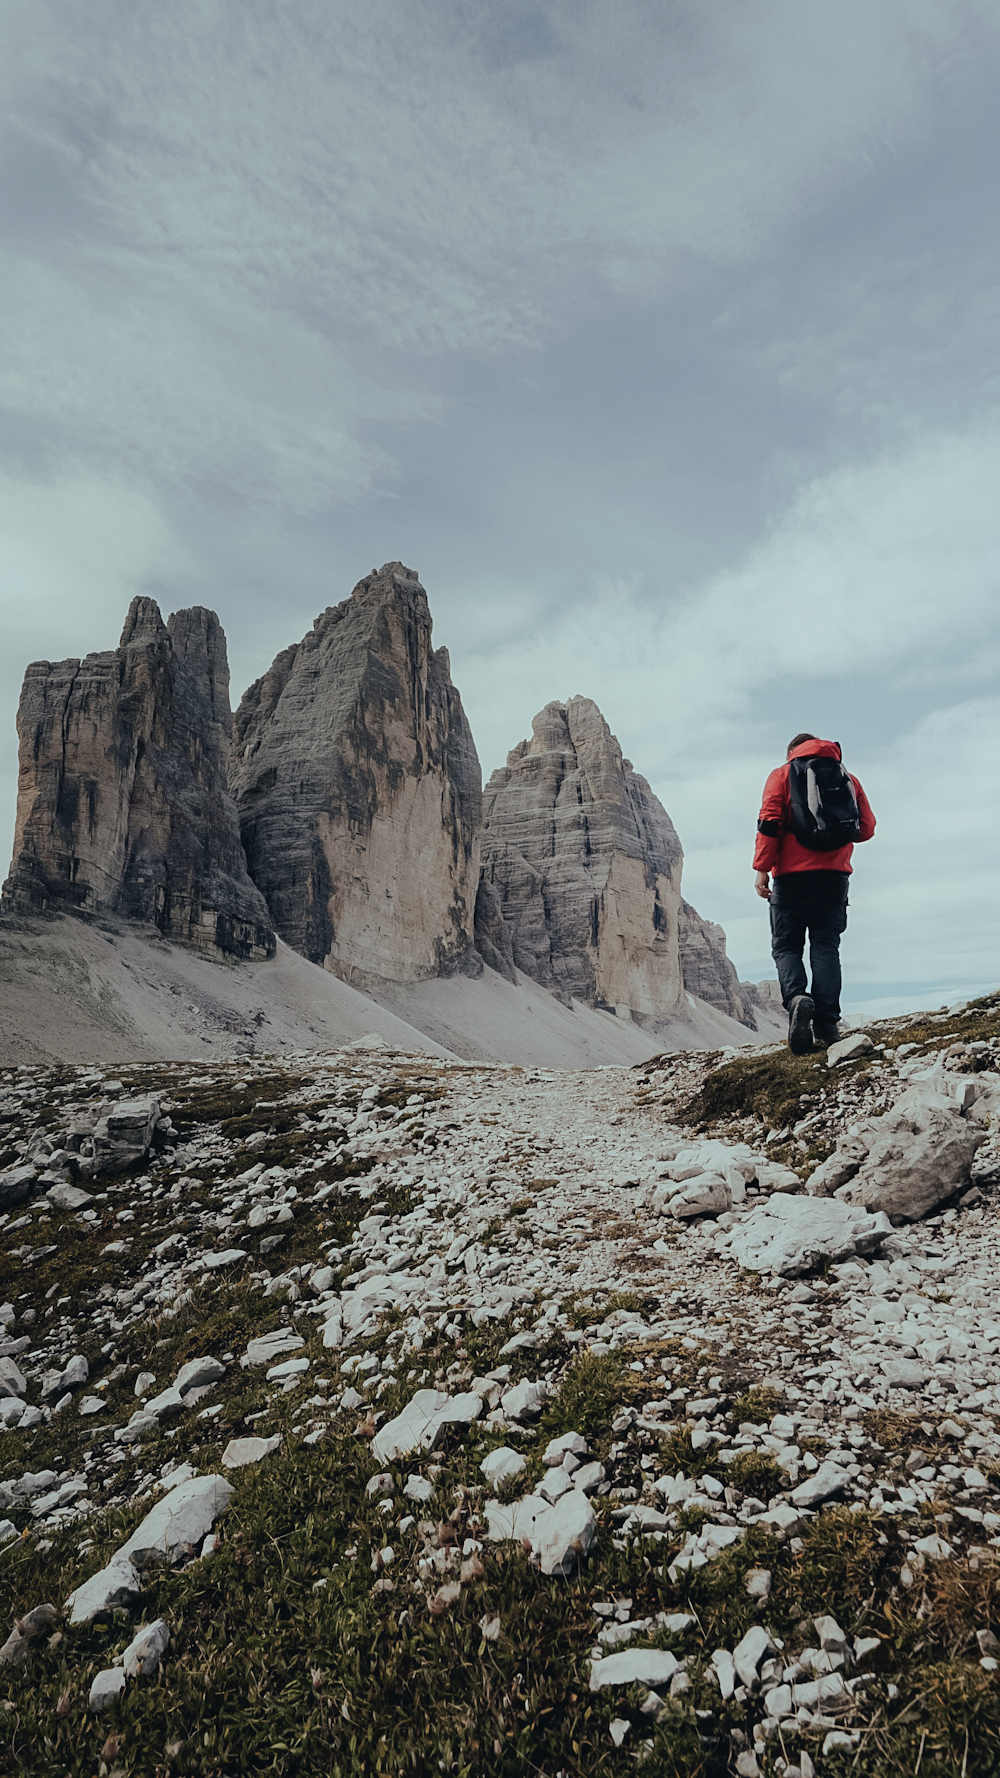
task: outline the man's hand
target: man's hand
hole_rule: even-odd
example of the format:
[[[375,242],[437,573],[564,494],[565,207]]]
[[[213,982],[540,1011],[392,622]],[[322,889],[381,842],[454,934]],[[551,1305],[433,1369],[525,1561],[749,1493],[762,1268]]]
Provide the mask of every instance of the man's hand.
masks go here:
[[[755,888],[757,895],[764,899],[771,900],[771,886],[768,872],[762,870],[758,870],[755,875]]]

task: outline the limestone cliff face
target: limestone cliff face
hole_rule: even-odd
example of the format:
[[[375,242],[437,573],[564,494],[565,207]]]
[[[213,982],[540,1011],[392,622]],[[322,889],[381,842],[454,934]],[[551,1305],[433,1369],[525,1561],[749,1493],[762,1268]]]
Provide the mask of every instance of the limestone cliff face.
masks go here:
[[[323,612],[303,641],[285,650],[245,695],[237,713],[231,777],[251,874],[265,896],[277,930],[294,949],[354,985],[418,981],[460,970],[479,972],[483,968],[472,942],[478,876],[481,779],[478,758],[457,690],[451,682],[447,650],[433,650],[427,596],[415,573],[394,561],[357,584],[350,599]]]
[[[119,648],[57,663],[37,662],[26,670],[18,717],[19,779],[13,862],[3,893],[5,904],[19,912],[109,912],[153,923],[165,934],[207,950],[239,957],[267,957],[274,953],[274,934],[263,899],[248,877],[227,777],[231,721],[225,637],[215,613],[200,608],[178,611],[164,624],[155,600],[139,597],[131,603]]]
[[[682,900],[680,908],[679,939],[681,965],[685,989],[752,1029],[757,1028],[753,1012],[753,1001],[746,985],[740,983],[736,969],[726,954],[726,934],[720,925],[704,920],[690,904]]]
[[[483,805],[483,879],[498,899],[517,967],[565,999],[574,998],[654,1020],[674,1016],[685,1002],[678,944],[682,851],[672,822],[644,779],[635,773],[594,702],[577,696],[565,704],[551,702],[534,718],[532,740],[520,742],[486,786]]]

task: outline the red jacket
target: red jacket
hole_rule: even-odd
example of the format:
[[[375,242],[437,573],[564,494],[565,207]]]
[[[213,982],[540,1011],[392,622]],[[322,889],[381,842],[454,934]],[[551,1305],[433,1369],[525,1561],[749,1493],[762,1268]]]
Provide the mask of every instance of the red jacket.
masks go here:
[[[767,871],[775,875],[813,870],[851,872],[852,844],[833,851],[812,851],[800,844],[791,828],[788,762],[770,773],[763,793],[753,865],[755,870]],[[829,757],[841,760],[841,749],[839,743],[821,740],[809,740],[795,749],[791,757]],[[851,774],[857,797],[860,820],[860,841],[868,841],[875,832],[875,819],[860,782]]]

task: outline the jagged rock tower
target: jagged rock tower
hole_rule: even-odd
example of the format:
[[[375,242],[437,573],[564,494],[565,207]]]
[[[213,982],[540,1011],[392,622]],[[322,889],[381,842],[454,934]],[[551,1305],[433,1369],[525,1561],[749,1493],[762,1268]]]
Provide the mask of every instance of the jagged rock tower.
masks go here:
[[[643,778],[635,773],[594,702],[577,696],[565,704],[551,702],[534,718],[532,738],[513,748],[504,767],[494,773],[484,791],[482,864],[484,883],[497,899],[517,967],[558,995],[657,1020],[676,1015],[685,998],[677,944],[682,850],[671,821]],[[485,937],[498,950],[495,928]]]
[[[211,952],[243,958],[274,955],[274,933],[263,898],[248,876],[227,776],[231,723],[226,639],[215,613],[198,607],[174,613],[165,625],[155,600],[139,597],[130,606],[119,648],[57,663],[36,662],[26,670],[18,714],[19,778],[13,861],[3,890],[4,904],[21,913],[64,911],[111,913],[154,924],[162,933]]]
[[[360,988],[381,981],[414,982],[457,971],[482,972],[473,942],[482,794],[478,757],[444,649],[433,650],[427,596],[415,572],[394,561],[358,583],[350,599],[323,612],[303,641],[283,651],[245,695],[236,715],[231,778],[251,875],[266,897],[277,931],[294,949]]]

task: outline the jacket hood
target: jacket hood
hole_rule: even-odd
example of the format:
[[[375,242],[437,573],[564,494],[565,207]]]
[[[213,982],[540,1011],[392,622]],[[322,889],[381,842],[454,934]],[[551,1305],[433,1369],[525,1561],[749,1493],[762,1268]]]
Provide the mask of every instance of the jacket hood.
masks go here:
[[[842,751],[839,742],[816,739],[802,743],[789,755],[789,759],[824,757],[842,761]]]

